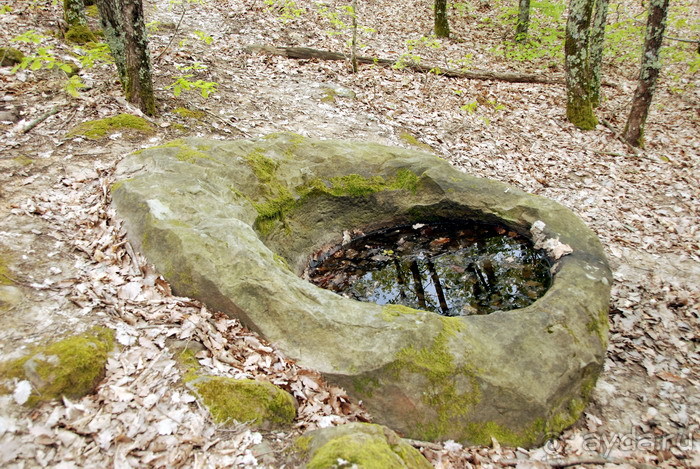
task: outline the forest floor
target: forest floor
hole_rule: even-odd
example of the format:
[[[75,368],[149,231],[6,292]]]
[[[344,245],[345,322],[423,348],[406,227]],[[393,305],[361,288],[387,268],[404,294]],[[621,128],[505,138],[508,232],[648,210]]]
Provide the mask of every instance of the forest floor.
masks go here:
[[[190,299],[175,297],[141,256],[134,254],[109,203],[109,186],[116,163],[129,152],[187,135],[232,140],[288,130],[309,137],[354,139],[430,150],[468,173],[498,180],[557,201],[576,212],[601,238],[614,271],[608,355],[591,401],[579,422],[542,448],[465,447],[453,442],[422,445],[421,450],[436,467],[559,467],[589,464],[616,467],[700,467],[700,256],[700,77],[674,63],[664,69],[647,124],[645,151],[633,150],[615,136],[623,128],[635,85],[637,58],[625,63],[608,58],[605,65],[605,98],[596,113],[608,124],[584,133],[566,122],[564,84],[515,83],[447,78],[408,70],[365,65],[354,75],[347,62],[296,60],[245,51],[251,45],[300,46],[347,52],[348,31],[336,22],[338,33],[313,2],[298,1],[302,16],[283,8],[269,8],[263,0],[211,0],[204,2],[145,1],[159,106],[158,117],[150,118],[156,133],[146,137],[121,130],[99,141],[66,135],[81,122],[123,113],[140,114],[123,99],[113,65],[99,64],[79,71],[85,86],[77,98],[65,94],[66,77],[59,70],[0,70],[0,294],[9,308],[0,319],[0,359],[15,358],[32,346],[101,324],[115,329],[120,346],[108,363],[106,379],[95,394],[76,401],[52,402],[28,411],[15,403],[15,396],[0,396],[0,467],[128,467],[295,466],[285,451],[303,430],[370,417],[342,391],[326,383],[312,370],[304,370],[236,322]],[[431,32],[431,1],[360,1],[359,22],[363,26],[361,55],[396,59],[411,46],[422,63],[457,69],[466,59],[472,69],[537,73],[548,78],[564,78],[561,64],[546,58],[517,63],[494,51],[511,31],[499,22],[499,3],[473,2],[452,11],[453,40],[420,40]],[[299,417],[291,431],[262,432],[241,426],[217,427],[182,384],[171,346],[176,339],[202,343],[200,362],[210,373],[268,380],[292,392],[299,403]],[[36,54],[40,45],[59,60],[72,61],[71,47],[58,38],[60,7],[50,1],[0,1],[12,10],[0,15],[0,42]],[[168,86],[184,73],[218,84],[218,91],[206,99],[192,90],[175,97]],[[612,15],[638,17],[639,6],[625,0],[610,7]],[[9,40],[31,29],[49,36],[39,45]],[[690,22],[698,23],[697,4],[688,0]],[[27,132],[28,125],[51,110],[57,111]],[[197,63],[207,68],[186,72],[176,69]]]

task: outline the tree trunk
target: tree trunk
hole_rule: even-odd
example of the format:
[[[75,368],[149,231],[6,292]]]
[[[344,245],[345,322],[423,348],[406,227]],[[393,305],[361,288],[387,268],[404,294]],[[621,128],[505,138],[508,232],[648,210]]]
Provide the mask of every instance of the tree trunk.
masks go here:
[[[357,48],[357,30],[358,26],[357,21],[357,0],[352,0],[352,29],[351,52],[351,63],[352,73],[358,73]]]
[[[596,128],[597,120],[593,112],[593,106],[591,92],[591,77],[589,47],[591,20],[595,0],[571,0],[566,28],[565,51],[565,59],[567,94],[566,114],[569,121],[579,128],[585,130],[590,130]]]
[[[450,35],[449,24],[447,14],[447,0],[435,0],[434,4],[434,8],[435,34],[437,37],[448,38]]]
[[[515,40],[518,42],[522,42],[527,38],[529,26],[530,16],[530,0],[519,0],[519,11],[515,35]]]
[[[591,102],[594,109],[599,106],[601,98],[601,71],[603,52],[605,29],[607,18],[609,0],[596,0],[595,10],[591,32],[590,57],[591,81]]]
[[[64,0],[64,19],[68,26],[68,28],[75,26],[87,24],[87,19],[84,11],[85,9],[85,5],[84,0]]]
[[[148,39],[144,22],[142,0],[97,0],[97,4],[100,12],[102,27],[104,31],[106,40],[116,64],[123,89],[127,100],[138,107],[147,115],[154,115],[156,111],[154,92],[153,88],[150,56],[148,50]]]
[[[660,71],[661,65],[659,53],[663,40],[669,3],[669,0],[651,0],[647,24],[646,35],[638,84],[635,92],[630,113],[623,134],[624,139],[630,144],[637,147],[642,147],[644,143],[644,128]]]

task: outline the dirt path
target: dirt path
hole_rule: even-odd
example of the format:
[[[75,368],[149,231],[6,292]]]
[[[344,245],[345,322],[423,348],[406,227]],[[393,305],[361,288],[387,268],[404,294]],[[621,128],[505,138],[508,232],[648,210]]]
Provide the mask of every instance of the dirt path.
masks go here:
[[[257,137],[282,130],[320,138],[345,138],[429,149],[466,172],[503,181],[570,207],[600,235],[615,273],[608,358],[592,400],[580,422],[545,447],[528,450],[494,447],[461,449],[457,443],[423,449],[436,467],[502,467],[505,460],[523,459],[517,467],[542,467],[547,457],[581,458],[601,454],[623,462],[668,467],[700,466],[700,356],[698,352],[700,261],[699,83],[697,73],[683,92],[674,92],[672,79],[664,77],[649,123],[647,152],[636,156],[604,126],[584,134],[565,122],[561,86],[457,80],[369,66],[352,75],[344,62],[302,62],[244,52],[245,46],[262,43],[343,50],[344,38],[322,33],[329,26],[314,12],[284,23],[260,1],[227,0],[189,6],[175,41],[156,64],[161,114],[153,120],[155,135],[141,138],[125,132],[97,141],[66,137],[66,132],[82,121],[134,111],[121,97],[110,66],[97,66],[82,73],[88,86],[78,98],[68,98],[62,90],[64,78],[55,71],[13,72],[0,68],[3,108],[18,119],[1,124],[0,152],[0,358],[18,357],[31,345],[103,323],[117,330],[121,349],[109,363],[106,381],[97,394],[74,402],[48,404],[27,413],[10,396],[0,396],[0,465],[8,467],[168,466],[261,465],[280,467],[293,436],[306,429],[365,417],[361,409],[350,403],[342,390],[325,385],[312,370],[302,370],[234,322],[188,299],[174,297],[140,257],[132,257],[109,202],[108,186],[115,163],[126,153],[185,135],[219,138]],[[298,423],[290,433],[260,433],[244,427],[218,429],[182,386],[171,354],[176,340],[196,341],[204,345],[199,360],[213,374],[265,378],[290,390],[301,404]],[[364,22],[378,31],[367,35],[364,55],[393,56],[404,50],[404,39],[430,30],[429,8],[415,0],[400,11],[384,0],[363,5]],[[16,10],[0,16],[0,36],[4,41],[30,29],[55,28],[58,10],[47,2],[10,2]],[[443,62],[473,53],[481,68],[507,71],[512,64],[471,51],[469,44],[492,39],[466,21],[454,27],[463,41],[445,42],[440,49],[420,49],[426,61]],[[208,65],[196,77],[219,83],[219,91],[207,100],[193,93],[175,98],[167,87],[179,73],[174,66],[196,62]],[[608,72],[617,83],[598,113],[620,128],[633,85],[629,71],[610,66]],[[151,38],[154,58],[163,51],[181,14],[166,1],[147,2],[149,21],[161,22]],[[20,131],[55,105],[60,111],[26,134]],[[205,113],[187,117],[174,112],[182,107]],[[58,41],[49,37],[44,43],[65,53]],[[201,31],[214,40],[208,45],[193,32]]]

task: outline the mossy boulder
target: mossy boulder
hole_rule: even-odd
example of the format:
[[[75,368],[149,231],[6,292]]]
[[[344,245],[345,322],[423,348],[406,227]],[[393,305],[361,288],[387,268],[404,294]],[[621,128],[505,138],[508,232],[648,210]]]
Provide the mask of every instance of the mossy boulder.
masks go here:
[[[214,421],[218,423],[225,424],[236,422],[245,422],[250,423],[252,427],[269,430],[291,425],[296,415],[296,401],[289,393],[270,383],[246,379],[235,379],[226,377],[200,376],[189,382],[189,386],[194,390],[211,414]]]
[[[293,396],[282,389],[270,383],[246,379],[236,379],[225,377],[212,376],[201,373],[201,368],[195,356],[197,350],[203,349],[194,343],[188,343],[182,346],[171,344],[177,351],[175,358],[184,372],[184,380],[188,387],[192,389],[199,398],[201,402],[209,411],[214,421],[221,424],[226,424],[236,422],[248,422],[252,427],[266,430],[280,428],[290,425],[296,417],[297,403]]]
[[[70,27],[65,33],[64,37],[67,43],[74,44],[84,45],[93,42],[97,42],[98,38],[96,34],[88,25],[84,24],[75,24]]]
[[[70,138],[75,137],[84,137],[93,140],[98,140],[109,136],[118,132],[123,132],[129,135],[141,136],[141,137],[154,134],[155,130],[149,122],[140,117],[128,114],[120,114],[118,115],[82,123],[73,128],[66,136]]]
[[[296,441],[295,449],[301,452],[306,462],[305,468],[310,469],[346,468],[354,467],[362,469],[429,469],[433,467],[421,453],[399,437],[396,433],[384,426],[364,423],[351,423],[340,426],[321,429],[306,433]]]
[[[26,380],[31,383],[32,390],[25,404],[31,407],[39,403],[65,397],[73,399],[79,398],[94,391],[96,387],[103,378],[108,355],[114,346],[114,331],[104,327],[95,327],[85,333],[69,337],[62,340],[32,349],[29,354],[18,359],[0,363],[0,391],[8,393],[12,392],[15,382]]]
[[[9,66],[13,66],[21,63],[24,59],[24,54],[19,50],[15,48],[8,48],[0,47],[0,66],[6,67]]]
[[[341,386],[368,407],[376,421],[412,438],[490,444],[492,436],[503,444],[525,446],[537,444],[575,422],[585,406],[603,363],[607,341],[607,320],[611,275],[600,241],[570,210],[548,199],[527,194],[505,184],[464,174],[433,154],[361,142],[313,140],[290,134],[278,134],[255,140],[219,141],[189,138],[134,154],[121,161],[112,193],[117,212],[124,218],[129,238],[166,277],[177,294],[193,297],[244,322],[302,365],[319,370],[331,382]],[[543,236],[568,244],[574,252],[558,260],[550,290],[527,308],[480,316],[448,317],[399,306],[383,306],[351,300],[314,286],[299,277],[312,253],[342,239],[344,231],[455,219],[498,222],[526,236],[536,227]]]

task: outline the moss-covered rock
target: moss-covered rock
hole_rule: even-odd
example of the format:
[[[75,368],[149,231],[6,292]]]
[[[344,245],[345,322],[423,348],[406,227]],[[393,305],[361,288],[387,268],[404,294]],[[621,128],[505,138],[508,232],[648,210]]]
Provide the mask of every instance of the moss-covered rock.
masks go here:
[[[110,328],[96,327],[83,334],[75,335],[47,345],[36,347],[26,356],[0,364],[0,391],[9,392],[13,389],[13,382],[17,380],[28,380],[32,386],[32,391],[25,405],[33,406],[41,402],[57,399],[63,396],[73,399],[81,397],[92,392],[103,378],[108,354],[114,348],[114,333]]]
[[[19,50],[15,48],[10,48],[0,47],[0,66],[6,67],[7,66],[13,66],[18,64],[22,62],[24,58],[24,54]]]
[[[271,383],[252,380],[210,376],[200,376],[189,383],[211,414],[215,422],[223,424],[238,422],[248,422],[255,428],[272,429],[290,425],[296,416],[296,400],[288,393]]]
[[[429,469],[433,467],[419,451],[404,441],[394,432],[388,428],[378,425],[362,423],[352,423],[340,426],[316,430],[304,435],[297,440],[295,448],[304,455],[307,469],[326,469],[330,468],[355,467],[365,469]]]
[[[413,438],[488,444],[493,436],[502,444],[532,446],[576,421],[604,362],[611,274],[599,240],[571,211],[550,200],[528,194],[501,183],[464,174],[432,154],[368,143],[314,140],[288,134],[276,134],[261,139],[224,142],[189,138],[127,157],[119,165],[113,199],[132,241],[171,283],[176,294],[196,297],[213,308],[235,316],[303,365],[320,371],[330,381],[364,402],[377,421]],[[557,238],[574,252],[556,261],[557,270],[548,293],[526,308],[492,314],[447,318],[425,311],[353,301],[314,286],[298,277],[313,252],[341,240],[345,231],[453,219],[498,222],[526,236],[538,220],[546,238]]]
[[[223,424],[238,422],[248,422],[255,428],[270,429],[279,428],[290,425],[296,416],[297,403],[293,396],[280,388],[270,383],[244,379],[210,376],[201,373],[201,368],[195,356],[197,350],[202,348],[189,343],[182,347],[175,345],[176,352],[175,357],[180,367],[183,371],[183,378],[188,387],[192,389],[211,414],[214,421]]]
[[[66,137],[85,137],[92,140],[96,140],[107,137],[112,134],[118,132],[125,132],[140,135],[150,135],[155,133],[153,126],[147,121],[140,117],[128,114],[119,114],[119,115],[97,120],[85,122],[80,124],[71,130]]]
[[[84,24],[75,24],[68,29],[65,34],[64,37],[67,43],[83,45],[92,42],[96,42],[98,39],[95,33],[88,25]]]
[[[174,113],[182,117],[186,118],[199,120],[203,119],[206,115],[206,113],[202,111],[194,110],[182,107],[178,107],[172,111]]]

